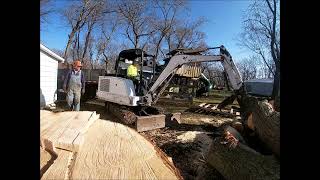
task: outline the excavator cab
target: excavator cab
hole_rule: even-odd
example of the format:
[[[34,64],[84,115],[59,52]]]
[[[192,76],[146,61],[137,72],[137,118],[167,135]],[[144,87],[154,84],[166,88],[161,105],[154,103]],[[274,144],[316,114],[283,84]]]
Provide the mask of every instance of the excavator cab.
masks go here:
[[[153,76],[154,62],[154,56],[147,53],[141,49],[127,49],[120,52],[118,57],[115,63],[114,72],[116,72],[112,74],[108,74],[99,77],[99,81],[97,95],[98,98],[106,101],[120,104],[128,106],[138,106],[141,98],[148,90],[148,86],[150,83]],[[137,68],[138,72],[137,76],[133,78],[127,76],[127,72],[128,68],[131,64],[135,64]]]
[[[120,77],[128,79],[130,79],[127,75],[127,71],[128,67],[132,64],[136,64],[137,66],[138,72],[138,76],[134,79],[133,80],[135,87],[136,94],[141,96],[142,95],[148,90],[148,85],[150,82],[153,76],[154,68],[154,56],[146,53],[146,52],[141,49],[128,49],[120,52],[115,65],[115,70],[116,74],[115,75],[116,77]]]
[[[139,67],[138,70],[139,72],[141,68],[144,72],[152,73],[153,61],[153,57],[155,56],[146,53],[146,52],[140,49],[128,49],[120,52],[115,65],[116,75],[119,76],[126,76],[126,70],[130,64],[136,63]]]

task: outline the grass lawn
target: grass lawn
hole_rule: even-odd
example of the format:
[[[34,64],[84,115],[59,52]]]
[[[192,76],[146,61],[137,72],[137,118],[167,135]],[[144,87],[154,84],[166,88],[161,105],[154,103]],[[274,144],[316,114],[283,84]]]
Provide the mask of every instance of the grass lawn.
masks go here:
[[[220,90],[212,90],[214,91],[210,92],[208,97],[194,98],[193,101],[194,104],[208,103],[217,104],[221,102],[227,97],[231,96],[232,95],[232,91]],[[238,105],[237,101],[235,100],[232,105]]]
[[[209,95],[208,97],[194,98],[193,100],[193,104],[191,105],[198,105],[202,103],[218,104],[222,102],[225,98],[230,96],[232,95],[232,91],[218,90],[213,90]],[[160,103],[156,105],[165,109],[169,112],[182,112],[189,108],[187,105],[183,106],[178,104],[174,105],[174,100],[169,100],[173,103]],[[239,107],[239,106],[236,100],[232,104],[227,107],[231,108],[231,106],[235,106]]]

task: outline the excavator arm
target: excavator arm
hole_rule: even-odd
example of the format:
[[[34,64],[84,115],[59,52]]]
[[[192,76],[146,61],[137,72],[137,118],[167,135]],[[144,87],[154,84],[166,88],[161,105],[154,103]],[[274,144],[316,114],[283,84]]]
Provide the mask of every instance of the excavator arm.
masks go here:
[[[222,45],[220,48],[220,55],[199,55],[181,54],[175,55],[171,58],[169,62],[147,93],[143,98],[144,104],[151,105],[156,103],[162,93],[168,85],[170,81],[178,69],[183,65],[189,63],[199,62],[203,62],[220,61],[224,68],[227,73],[231,86],[233,90],[238,90],[242,85],[241,76],[230,55],[226,49]]]

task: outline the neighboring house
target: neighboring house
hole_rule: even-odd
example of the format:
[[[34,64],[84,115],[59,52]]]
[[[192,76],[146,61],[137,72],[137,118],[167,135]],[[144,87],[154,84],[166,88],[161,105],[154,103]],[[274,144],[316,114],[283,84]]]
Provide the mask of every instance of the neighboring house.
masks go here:
[[[56,99],[57,89],[57,78],[58,66],[58,62],[64,62],[64,59],[56,54],[46,47],[44,45],[40,44],[40,108],[54,103]]]

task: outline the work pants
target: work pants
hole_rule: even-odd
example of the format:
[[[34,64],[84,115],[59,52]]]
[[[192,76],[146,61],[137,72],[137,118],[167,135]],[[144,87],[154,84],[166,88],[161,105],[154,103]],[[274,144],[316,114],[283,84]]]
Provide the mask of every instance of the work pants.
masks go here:
[[[69,89],[71,90],[68,90],[66,98],[69,108],[74,111],[80,111],[80,102],[81,94],[81,90],[75,90]]]

